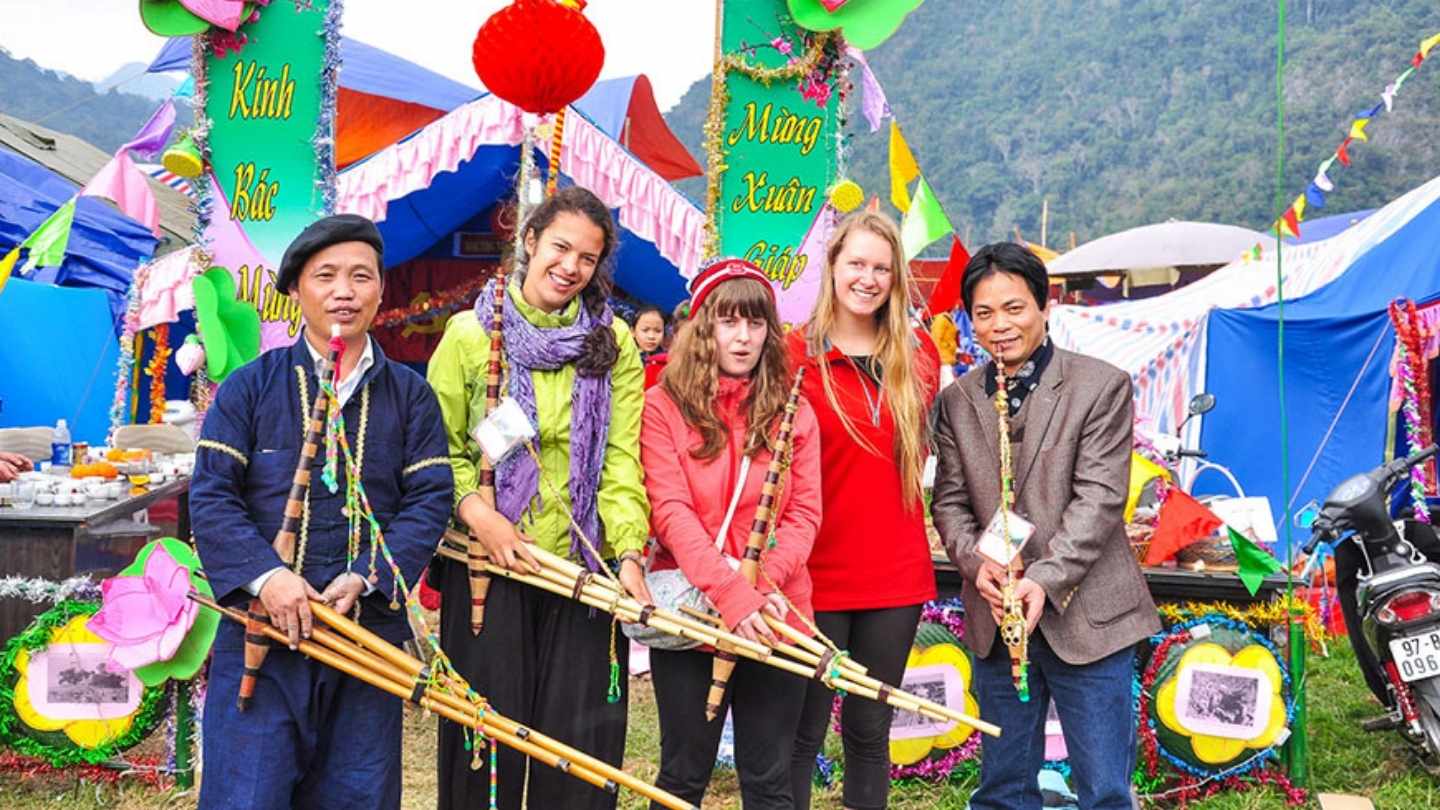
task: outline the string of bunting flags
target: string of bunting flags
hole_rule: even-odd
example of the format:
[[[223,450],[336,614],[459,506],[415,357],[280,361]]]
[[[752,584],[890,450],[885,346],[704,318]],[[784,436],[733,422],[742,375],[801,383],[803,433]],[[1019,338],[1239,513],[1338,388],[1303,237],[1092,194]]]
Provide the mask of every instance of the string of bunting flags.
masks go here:
[[[1392,112],[1396,96],[1402,87],[1421,67],[1432,50],[1440,45],[1440,32],[1422,41],[1407,66],[1381,93],[1379,102],[1354,116],[1347,134],[1331,155],[1319,164],[1315,175],[1307,187],[1266,231],[1284,237],[1298,238],[1308,210],[1325,208],[1327,195],[1334,191],[1335,185],[1329,174],[1336,164],[1349,168],[1353,161],[1348,149],[1356,142],[1369,142],[1368,126],[1382,114]],[[1261,245],[1257,243],[1242,257],[1248,260],[1258,260],[1262,254]]]

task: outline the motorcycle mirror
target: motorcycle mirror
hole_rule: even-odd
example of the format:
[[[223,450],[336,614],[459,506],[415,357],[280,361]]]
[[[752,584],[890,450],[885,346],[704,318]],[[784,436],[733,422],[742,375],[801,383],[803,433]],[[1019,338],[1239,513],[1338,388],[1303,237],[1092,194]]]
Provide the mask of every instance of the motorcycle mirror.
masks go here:
[[[1207,392],[1196,395],[1190,402],[1188,409],[1190,415],[1202,415],[1207,413],[1215,407],[1216,399],[1213,394]]]
[[[1311,500],[1298,511],[1294,516],[1294,525],[1298,528],[1306,530],[1310,529],[1320,514],[1320,509],[1319,505],[1316,501]]]

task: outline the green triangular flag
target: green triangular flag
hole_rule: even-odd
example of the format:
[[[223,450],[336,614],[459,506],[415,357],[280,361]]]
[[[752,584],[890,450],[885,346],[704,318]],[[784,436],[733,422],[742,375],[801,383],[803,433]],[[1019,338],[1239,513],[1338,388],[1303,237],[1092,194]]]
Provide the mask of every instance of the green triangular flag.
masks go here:
[[[63,263],[76,207],[76,200],[73,198],[49,216],[20,246],[29,248],[29,255],[21,270],[23,275],[36,267],[57,266]]]
[[[1267,574],[1282,572],[1283,568],[1279,561],[1248,538],[1227,526],[1231,545],[1235,552],[1238,564],[1238,575],[1251,595],[1255,595]]]
[[[953,228],[933,191],[928,185],[926,179],[922,176],[911,204],[903,219],[901,227],[901,238],[907,262],[920,253],[923,249],[937,240],[953,232]]]

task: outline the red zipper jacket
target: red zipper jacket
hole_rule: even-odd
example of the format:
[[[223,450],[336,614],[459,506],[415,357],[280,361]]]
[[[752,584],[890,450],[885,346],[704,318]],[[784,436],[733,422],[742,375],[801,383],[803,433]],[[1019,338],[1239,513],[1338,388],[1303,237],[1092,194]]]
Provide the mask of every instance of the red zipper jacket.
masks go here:
[[[918,604],[936,597],[936,588],[922,504],[904,504],[899,470],[893,456],[895,424],[889,407],[881,405],[879,426],[872,424],[867,401],[877,401],[876,387],[844,353],[832,348],[822,360],[828,364],[838,400],[856,431],[880,452],[877,456],[852,439],[826,396],[817,364],[819,359],[806,356],[804,330],[794,330],[788,338],[793,364],[808,366],[802,390],[814,409],[820,432],[823,504],[823,520],[808,564],[814,587],[813,605],[819,612],[891,608]],[[916,330],[915,372],[922,386],[922,419],[926,417],[939,387],[939,357],[932,340],[923,330]]]
[[[764,594],[773,590],[762,576],[753,588],[722,556],[714,542],[734,492],[747,428],[743,404],[750,380],[721,377],[715,405],[720,421],[731,428],[728,445],[716,456],[707,460],[696,459],[689,451],[701,443],[700,435],[685,422],[678,407],[661,385],[646,392],[641,435],[641,457],[651,509],[652,531],[657,540],[653,570],[680,567],[689,581],[704,593],[730,628],[764,605]],[[796,608],[808,618],[813,617],[810,576],[806,566],[821,519],[819,436],[813,411],[802,398],[796,413],[792,438],[794,447],[790,469],[780,478],[784,489],[777,505],[776,545],[762,553],[762,568]],[[763,450],[754,457],[723,545],[728,555],[741,559],[772,454]],[[808,634],[808,630],[792,610],[787,623]]]

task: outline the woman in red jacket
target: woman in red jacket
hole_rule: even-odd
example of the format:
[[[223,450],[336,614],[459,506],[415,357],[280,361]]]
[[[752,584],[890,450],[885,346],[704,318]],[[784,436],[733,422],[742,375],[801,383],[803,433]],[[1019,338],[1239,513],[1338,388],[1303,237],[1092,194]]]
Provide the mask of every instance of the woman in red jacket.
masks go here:
[[[927,414],[938,387],[940,358],[927,334],[911,324],[908,269],[895,222],[882,214],[860,211],[843,219],[830,243],[815,309],[807,326],[789,335],[792,358],[808,367],[803,391],[815,410],[821,436],[824,519],[808,564],[814,586],[813,600],[818,628],[880,680],[899,685],[924,602],[935,597],[935,583],[925,526],[922,481],[927,442]],[[851,810],[884,809],[888,798],[890,708],[848,695],[841,710],[845,759],[844,805]],[[797,808],[808,808],[815,760],[827,730],[834,692],[813,681],[809,686],[793,758],[792,786]]]
[[[760,580],[753,586],[737,571],[771,458],[771,447],[792,382],[770,283],[754,264],[731,258],[707,266],[692,283],[693,314],[677,335],[659,385],[647,392],[642,422],[641,446],[656,545],[652,571],[678,568],[718,611],[726,626],[748,639],[773,642],[776,638],[763,619],[767,613],[803,631],[812,612],[807,561],[820,523],[820,452],[815,415],[802,399],[794,419],[792,462],[782,481],[773,545],[763,552]],[[741,658],[729,682],[726,705],[733,709],[737,771],[746,810],[792,809],[789,762],[807,682],[772,667]],[[698,806],[708,785],[724,723],[725,705],[712,722],[705,719],[706,698],[711,682],[712,650],[651,650],[651,665],[661,732],[661,765],[657,785]]]

